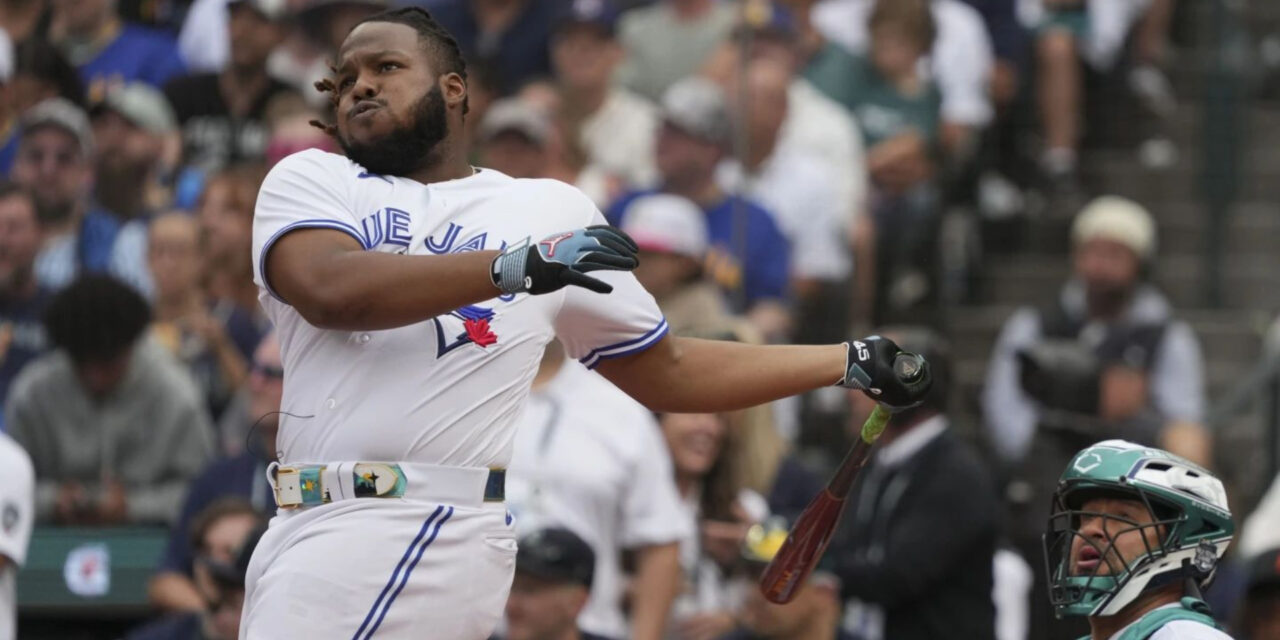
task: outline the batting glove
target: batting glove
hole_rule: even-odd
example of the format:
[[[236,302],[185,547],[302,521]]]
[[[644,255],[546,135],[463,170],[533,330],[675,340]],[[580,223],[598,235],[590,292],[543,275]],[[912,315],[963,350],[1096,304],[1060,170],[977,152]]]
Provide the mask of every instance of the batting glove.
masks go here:
[[[894,368],[895,359],[904,352],[891,340],[878,336],[872,336],[844,344],[847,350],[846,373],[837,385],[862,391],[870,397],[894,410],[900,410],[910,408],[922,402],[932,383],[928,363],[922,360],[917,374],[909,379],[901,379]]]
[[[634,270],[638,264],[636,257],[637,247],[633,240],[619,229],[604,224],[552,235],[532,245],[527,241],[509,248],[497,257],[492,264],[491,273],[493,284],[506,294],[525,292],[535,295],[549,293],[570,285],[579,286],[598,293],[608,294],[613,290],[612,286],[585,273],[598,270]]]

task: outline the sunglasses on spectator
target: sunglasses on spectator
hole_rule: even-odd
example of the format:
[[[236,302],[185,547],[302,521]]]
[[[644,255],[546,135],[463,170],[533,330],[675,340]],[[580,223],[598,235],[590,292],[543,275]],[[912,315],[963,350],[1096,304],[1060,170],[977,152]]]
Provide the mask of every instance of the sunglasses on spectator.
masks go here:
[[[284,375],[284,371],[282,367],[264,364],[257,362],[253,362],[250,371],[251,374],[258,374],[271,379],[283,379]]]

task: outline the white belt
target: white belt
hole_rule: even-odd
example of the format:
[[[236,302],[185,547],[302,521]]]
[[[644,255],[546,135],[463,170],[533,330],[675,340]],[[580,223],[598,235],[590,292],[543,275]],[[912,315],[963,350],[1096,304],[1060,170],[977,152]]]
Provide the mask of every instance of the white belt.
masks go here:
[[[355,498],[400,498],[465,507],[478,508],[487,503],[501,503],[504,498],[505,470],[474,467],[454,467],[421,463],[393,462],[339,462],[319,464],[270,464],[265,472],[278,506],[283,509],[311,506]]]

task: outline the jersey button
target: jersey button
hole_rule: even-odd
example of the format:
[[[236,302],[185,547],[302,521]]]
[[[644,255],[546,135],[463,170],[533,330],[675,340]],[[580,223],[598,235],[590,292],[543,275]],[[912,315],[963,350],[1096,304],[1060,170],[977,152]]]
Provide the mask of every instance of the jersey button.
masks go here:
[[[329,398],[326,403],[326,407],[329,409],[334,409],[337,403],[335,398]]]
[[[367,333],[359,335],[359,343],[363,344],[367,344],[371,340],[371,336]]]

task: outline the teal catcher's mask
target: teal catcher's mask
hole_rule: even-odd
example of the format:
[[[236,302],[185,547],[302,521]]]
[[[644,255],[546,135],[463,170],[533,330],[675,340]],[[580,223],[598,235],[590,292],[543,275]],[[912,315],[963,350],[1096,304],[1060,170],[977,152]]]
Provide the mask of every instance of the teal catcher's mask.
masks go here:
[[[1102,616],[1115,615],[1144,592],[1190,579],[1202,588],[1207,585],[1234,532],[1223,484],[1205,469],[1166,451],[1111,439],[1094,445],[1077,454],[1061,477],[1044,541],[1051,601],[1057,615]],[[1085,511],[1084,505],[1095,498],[1115,498],[1130,503],[1123,513]],[[1116,547],[1119,540],[1126,549],[1138,548],[1142,551],[1126,560]]]

